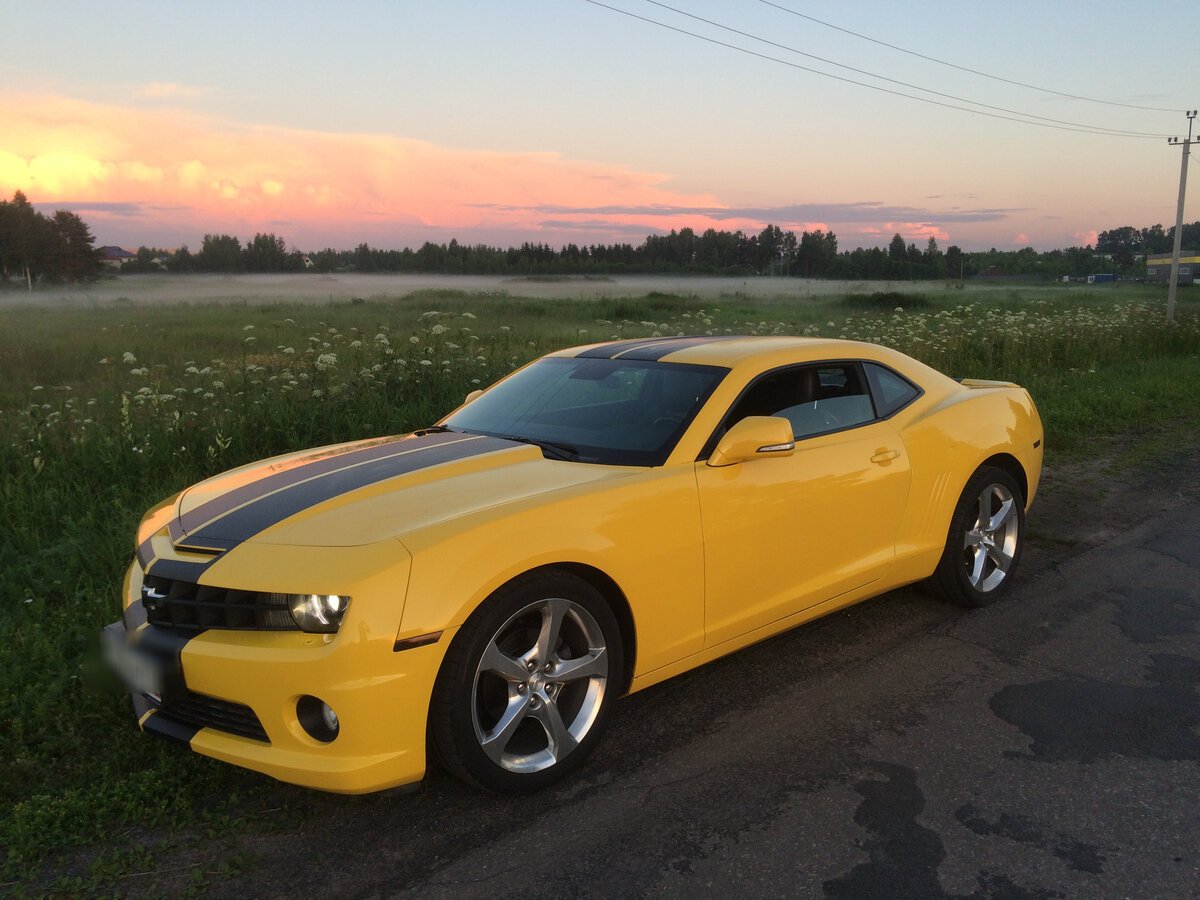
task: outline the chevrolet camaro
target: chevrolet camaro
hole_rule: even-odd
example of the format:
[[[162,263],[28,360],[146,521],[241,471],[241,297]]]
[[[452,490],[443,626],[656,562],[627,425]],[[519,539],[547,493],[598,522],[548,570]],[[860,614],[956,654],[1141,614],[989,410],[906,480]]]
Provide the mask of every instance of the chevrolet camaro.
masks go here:
[[[1035,494],[1042,465],[1043,426],[1028,392],[1012,383],[950,378],[896,351],[870,344],[814,338],[714,336],[627,340],[557,351],[520,368],[424,431],[298,452],[245,466],[190,487],[145,514],[123,590],[123,617],[102,632],[106,656],[130,690],[141,729],[189,744],[192,750],[293,783],[338,792],[366,792],[418,783],[431,755],[452,772],[489,790],[537,790],[576,769],[598,741],[614,700],[802,623],[902,585],[925,581],[937,594],[972,607],[990,603],[1009,589],[1020,559],[1026,512]]]

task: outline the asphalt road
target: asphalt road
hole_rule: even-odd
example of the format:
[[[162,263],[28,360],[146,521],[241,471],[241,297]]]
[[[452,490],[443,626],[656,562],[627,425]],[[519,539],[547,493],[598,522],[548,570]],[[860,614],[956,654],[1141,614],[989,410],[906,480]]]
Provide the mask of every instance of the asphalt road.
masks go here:
[[[415,795],[356,798],[287,794],[303,807],[304,826],[241,842],[255,862],[216,892],[293,895],[299,892],[359,896],[800,896],[916,898],[967,897],[1196,897],[1200,890],[1200,506],[1194,492],[1131,528],[1110,519],[1076,524],[1099,535],[1090,550],[1059,553],[1052,529],[1029,548],[1025,578],[1007,600],[969,613],[908,590],[891,593],[621,701],[605,740],[580,776],[551,791],[523,798],[494,798],[435,773]]]

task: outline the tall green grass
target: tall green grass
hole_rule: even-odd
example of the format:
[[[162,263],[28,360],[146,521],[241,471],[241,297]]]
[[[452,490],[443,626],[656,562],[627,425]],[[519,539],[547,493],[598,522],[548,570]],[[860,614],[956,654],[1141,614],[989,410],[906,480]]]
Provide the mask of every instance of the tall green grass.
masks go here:
[[[549,301],[431,291],[401,304],[377,301],[329,306],[110,307],[71,311],[23,309],[0,312],[0,728],[0,882],[29,878],[71,849],[135,830],[170,836],[199,817],[236,816],[240,799],[264,790],[264,779],[137,736],[124,695],[99,672],[94,653],[98,628],[117,617],[119,581],[131,555],[134,528],[144,508],[189,483],[246,461],[301,447],[411,430],[431,423],[474,390],[551,348],[618,337],[732,333],[842,336],[892,345],[952,374],[1018,380],[1031,388],[1046,422],[1050,451],[1084,447],[1092,439],[1199,409],[1200,320],[1190,299],[1176,325],[1166,325],[1159,300],[1073,305],[1055,297],[982,305],[953,292],[929,296],[920,312],[896,311],[879,303],[849,314],[838,298],[804,305],[737,297],[708,302],[669,294],[590,301]]]

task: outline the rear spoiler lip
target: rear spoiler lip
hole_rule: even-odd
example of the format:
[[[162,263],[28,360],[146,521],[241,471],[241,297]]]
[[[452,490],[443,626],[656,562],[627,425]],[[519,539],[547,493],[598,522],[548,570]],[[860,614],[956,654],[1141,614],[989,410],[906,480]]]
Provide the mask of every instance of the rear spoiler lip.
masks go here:
[[[1012,382],[995,380],[979,379],[957,376],[952,379],[967,388],[1016,388],[1021,386]]]

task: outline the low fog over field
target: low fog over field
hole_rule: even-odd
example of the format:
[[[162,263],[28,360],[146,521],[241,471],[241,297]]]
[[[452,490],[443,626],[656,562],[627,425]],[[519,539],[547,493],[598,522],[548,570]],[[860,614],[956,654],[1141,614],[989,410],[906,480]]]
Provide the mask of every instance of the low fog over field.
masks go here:
[[[168,275],[113,275],[90,285],[44,286],[27,293],[14,285],[0,292],[0,307],[27,305],[71,307],[112,303],[165,304],[192,302],[225,302],[254,304],[349,301],[355,298],[372,299],[402,298],[421,291],[456,291],[541,298],[573,298],[638,297],[657,292],[718,299],[724,296],[791,297],[824,296],[882,291],[925,292],[944,289],[939,283],[923,282],[838,281],[763,277],[723,277],[640,275],[599,277],[530,277],[388,274]]]

